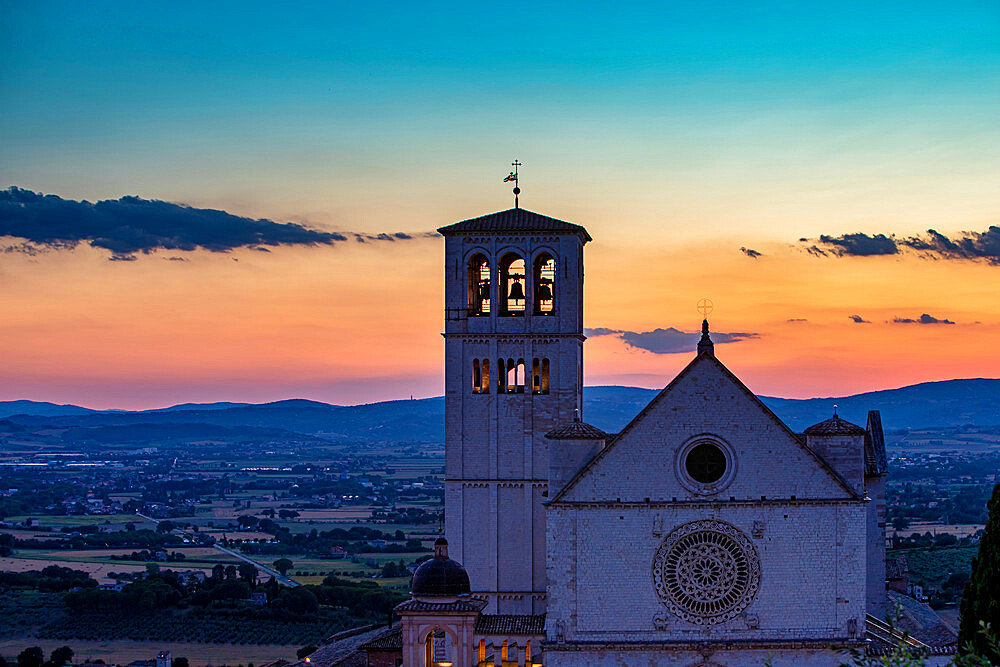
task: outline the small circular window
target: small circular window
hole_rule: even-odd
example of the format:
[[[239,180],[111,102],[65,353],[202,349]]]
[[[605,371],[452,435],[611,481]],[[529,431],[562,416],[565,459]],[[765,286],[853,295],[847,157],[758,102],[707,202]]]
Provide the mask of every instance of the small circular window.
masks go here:
[[[735,451],[727,442],[717,436],[710,434],[702,434],[692,437],[680,446],[676,452],[674,462],[677,478],[684,487],[698,495],[712,495],[720,492],[732,482],[736,474],[737,462]]]
[[[701,442],[694,446],[688,453],[684,462],[686,472],[695,481],[702,484],[710,484],[716,482],[722,478],[726,471],[727,465],[727,458],[724,452],[712,442]]]

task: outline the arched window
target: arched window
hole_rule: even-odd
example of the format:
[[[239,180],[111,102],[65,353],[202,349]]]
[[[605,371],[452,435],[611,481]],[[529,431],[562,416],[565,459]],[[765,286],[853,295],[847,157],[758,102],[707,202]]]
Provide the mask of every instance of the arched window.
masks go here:
[[[480,394],[489,393],[490,387],[490,365],[488,359],[474,359],[472,373],[472,390],[474,394]]]
[[[498,365],[497,369],[498,373],[498,393],[523,393],[525,389],[525,363],[523,359],[518,359],[516,362],[513,358],[503,359],[498,359]]]
[[[525,260],[513,253],[509,253],[500,261],[499,286],[501,292],[499,296],[501,303],[500,315],[515,316],[523,315],[526,305],[525,282]]]
[[[545,358],[542,359],[536,358],[532,360],[532,394],[549,394],[549,370],[550,368],[549,359]]]
[[[480,253],[475,255],[470,259],[468,269],[468,304],[469,314],[473,316],[489,315],[491,306],[491,276],[489,262],[485,255]]]
[[[549,253],[542,253],[535,259],[533,275],[534,297],[534,315],[548,315],[554,313],[555,301],[555,296],[556,265],[555,260]]]

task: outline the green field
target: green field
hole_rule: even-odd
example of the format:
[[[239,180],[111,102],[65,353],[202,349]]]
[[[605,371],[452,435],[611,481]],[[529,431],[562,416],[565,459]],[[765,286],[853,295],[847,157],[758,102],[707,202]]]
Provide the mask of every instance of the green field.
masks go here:
[[[69,516],[61,515],[45,515],[15,516],[7,517],[6,521],[10,523],[18,523],[30,518],[36,519],[40,526],[48,526],[58,529],[64,527],[76,527],[88,525],[105,525],[122,526],[130,522],[136,524],[136,528],[147,527],[151,523],[135,514],[116,514],[112,515],[73,515]]]
[[[971,570],[971,562],[978,552],[978,546],[955,546],[953,547],[933,547],[903,550],[889,550],[886,557],[891,560],[902,554],[906,557],[910,572],[909,579],[911,583],[915,583],[931,589],[939,589],[952,573],[962,573],[969,574]]]

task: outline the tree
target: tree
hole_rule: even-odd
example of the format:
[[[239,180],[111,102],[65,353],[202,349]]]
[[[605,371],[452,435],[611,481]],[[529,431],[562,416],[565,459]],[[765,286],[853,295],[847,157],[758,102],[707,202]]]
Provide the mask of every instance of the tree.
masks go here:
[[[17,660],[18,667],[41,667],[44,661],[44,654],[41,648],[37,646],[27,648],[19,654]]]
[[[996,484],[987,508],[989,512],[977,554],[973,561],[970,578],[965,588],[961,604],[961,621],[959,637],[959,645],[971,647],[973,653],[986,657],[996,662],[1000,662],[1000,655],[995,646],[990,646],[983,634],[980,633],[981,624],[988,624],[995,630],[1000,629],[1000,484]]]
[[[166,520],[160,521],[157,525],[157,532],[162,533],[168,533],[175,529],[178,526],[174,522]]]
[[[248,583],[252,588],[257,586],[257,569],[255,565],[247,562],[241,562],[238,567],[238,571],[240,579]]]
[[[238,517],[237,522],[240,528],[245,529],[258,525],[259,520],[257,517],[250,515],[242,515]]]
[[[66,646],[61,647],[53,650],[50,656],[50,662],[57,667],[61,667],[64,665],[71,664],[74,653],[70,647]]]
[[[233,565],[227,565],[225,568],[225,578],[228,580],[237,580],[237,568]]]
[[[224,578],[225,574],[225,566],[221,564],[216,564],[212,569],[212,578],[216,580],[220,580]]]
[[[299,512],[294,510],[282,509],[278,512],[280,519],[290,519],[295,518],[300,516]]]
[[[292,561],[286,558],[280,558],[273,563],[274,568],[283,576],[291,569],[294,565]]]

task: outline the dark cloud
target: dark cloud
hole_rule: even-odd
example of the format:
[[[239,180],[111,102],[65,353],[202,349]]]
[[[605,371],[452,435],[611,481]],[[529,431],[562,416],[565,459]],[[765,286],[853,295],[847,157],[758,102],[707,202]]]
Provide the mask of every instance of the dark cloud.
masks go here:
[[[23,239],[23,243],[6,248],[6,252],[20,252],[31,254],[46,250],[72,248],[82,242],[109,251],[111,260],[124,261],[134,259],[137,253],[149,253],[159,250],[192,251],[200,248],[215,252],[227,252],[241,247],[267,251],[266,246],[295,245],[329,245],[353,239],[359,242],[408,240],[414,237],[407,234],[344,234],[313,229],[296,223],[284,223],[238,216],[221,210],[196,208],[180,204],[129,196],[94,203],[66,199],[53,195],[46,195],[15,187],[0,191],[0,235]]]
[[[943,324],[952,325],[956,322],[946,319],[940,319],[925,313],[918,318],[907,318],[897,317],[893,318],[892,323],[903,324]]]
[[[696,351],[698,341],[701,336],[700,332],[684,332],[671,327],[665,329],[659,328],[646,332],[638,332],[605,328],[586,329],[585,334],[592,337],[608,335],[616,336],[631,347],[648,351],[657,354],[666,354]],[[744,340],[759,338],[759,334],[742,332],[727,333],[719,332],[712,332],[711,337],[715,344],[735,343]]]
[[[798,323],[807,322],[809,321],[805,318],[789,318],[786,322],[793,323]]]
[[[624,331],[607,328],[600,327],[602,328],[584,328],[584,334],[589,337],[593,337],[620,334]]]
[[[828,253],[817,246],[813,245],[806,248],[806,252],[815,256],[824,257],[828,256]]]
[[[861,316],[856,314],[854,315],[850,315],[849,318],[851,320],[855,323],[871,323],[870,321],[866,320]]]
[[[763,255],[762,253],[756,250],[749,248],[745,247],[741,247],[740,250],[742,252],[747,256],[753,259],[755,259]]]
[[[806,252],[818,256],[871,256],[899,254],[904,248],[918,251],[924,258],[933,259],[983,260],[1000,266],[1000,226],[991,226],[984,232],[962,232],[953,239],[931,228],[924,234],[899,239],[893,235],[854,233],[836,237],[825,235],[820,236],[819,242],[824,248],[814,245],[805,248]],[[799,240],[808,244],[807,239]]]
[[[839,237],[833,237],[824,235],[820,236],[820,242],[833,247],[832,252],[838,255],[869,256],[897,254],[899,250],[895,240],[882,234],[872,236],[862,233],[846,234]]]

